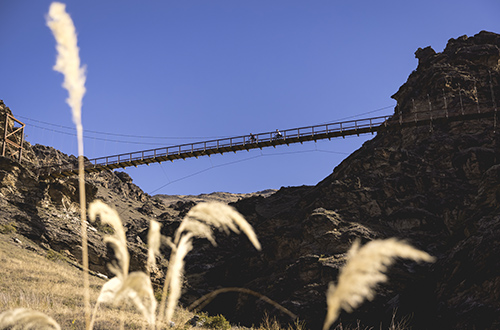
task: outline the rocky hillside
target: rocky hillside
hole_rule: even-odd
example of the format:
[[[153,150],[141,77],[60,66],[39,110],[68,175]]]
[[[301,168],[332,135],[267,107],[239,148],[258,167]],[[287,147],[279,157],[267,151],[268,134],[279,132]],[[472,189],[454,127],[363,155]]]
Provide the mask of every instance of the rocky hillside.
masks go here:
[[[319,328],[326,313],[325,293],[328,283],[336,280],[339,269],[345,262],[347,250],[357,237],[366,242],[376,238],[399,237],[437,257],[438,261],[430,266],[401,261],[388,272],[390,282],[380,286],[375,301],[363,304],[354,314],[341,313],[341,319],[344,324],[362,320],[363,324],[377,328],[388,323],[396,309],[398,317],[409,317],[413,329],[500,329],[500,245],[500,170],[499,121],[496,115],[470,117],[467,121],[433,120],[431,115],[426,125],[411,125],[409,120],[430,109],[442,109],[450,118],[463,112],[494,113],[500,99],[500,35],[483,31],[473,37],[452,38],[443,52],[437,53],[429,47],[417,50],[418,66],[393,97],[397,102],[395,114],[387,127],[341,163],[331,174],[315,186],[283,188],[268,197],[258,195],[236,200],[232,204],[253,224],[264,250],[256,252],[244,237],[220,235],[217,249],[201,240],[186,260],[186,287],[182,298],[185,305],[220,287],[245,287],[264,294],[297,314],[311,330]],[[64,155],[51,147],[27,144],[28,156],[20,163],[7,158],[0,158],[0,226],[22,244],[23,235],[39,243],[41,254],[54,249],[76,264],[80,260],[77,182],[75,178],[44,181],[38,179],[34,165],[55,162],[76,162],[76,157]],[[127,227],[127,236],[133,259],[131,270],[144,268],[145,244],[149,219],[154,218],[163,223],[162,233],[171,236],[183,215],[198,201],[185,197],[151,197],[140,190],[125,172],[105,172],[87,176],[87,200],[98,198],[117,208]],[[206,308],[213,313],[221,313],[235,322],[250,324],[260,322],[265,312],[285,322],[292,321],[262,301],[243,294],[224,294],[212,301]],[[107,274],[105,263],[112,256],[100,237],[109,229],[96,224],[89,228],[91,267],[96,272]],[[160,279],[164,272],[159,268],[155,276]],[[8,111],[2,101],[0,110]],[[409,124],[400,126],[400,119]]]

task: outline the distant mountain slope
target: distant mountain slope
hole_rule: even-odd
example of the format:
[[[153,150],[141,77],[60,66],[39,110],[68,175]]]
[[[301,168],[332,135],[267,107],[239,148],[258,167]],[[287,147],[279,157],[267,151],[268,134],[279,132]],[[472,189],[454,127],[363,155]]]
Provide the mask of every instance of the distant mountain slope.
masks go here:
[[[225,203],[227,204],[235,202],[241,199],[248,198],[256,196],[260,196],[267,197],[277,191],[273,189],[269,189],[253,193],[237,193],[219,192],[215,192],[207,194],[193,195],[170,195],[158,194],[154,196],[158,198],[166,205],[173,204],[179,202],[186,202],[191,201],[196,203],[213,201]]]

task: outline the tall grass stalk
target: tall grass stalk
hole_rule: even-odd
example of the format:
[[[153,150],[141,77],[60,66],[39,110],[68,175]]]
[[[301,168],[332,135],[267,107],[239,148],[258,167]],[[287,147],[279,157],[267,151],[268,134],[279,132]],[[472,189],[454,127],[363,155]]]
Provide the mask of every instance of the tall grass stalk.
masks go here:
[[[18,309],[10,310],[0,314],[0,329],[21,330],[37,329],[42,330],[61,330],[60,326],[55,320],[43,313],[36,311],[28,309],[22,308],[16,308]]]
[[[49,8],[49,12],[47,16],[47,24],[51,30],[55,38],[57,43],[56,47],[58,54],[54,70],[60,72],[64,75],[63,87],[68,91],[69,95],[67,102],[71,108],[74,123],[76,127],[78,140],[79,194],[81,221],[82,249],[82,258],[84,290],[84,300],[86,329],[88,329],[90,324],[90,303],[88,263],[88,253],[86,211],[84,171],[83,130],[81,116],[82,100],[85,93],[85,68],[80,67],[79,49],[77,45],[77,38],[75,28],[71,17],[66,13],[64,3],[53,2]]]
[[[142,272],[136,272],[128,273],[130,257],[127,247],[125,232],[121,221],[117,212],[99,200],[96,200],[89,205],[89,217],[91,221],[96,221],[98,215],[102,223],[110,225],[114,230],[114,234],[105,236],[104,241],[112,247],[115,253],[116,261],[108,265],[109,269],[116,276],[104,284],[95,306],[90,325],[91,330],[94,324],[99,305],[102,303],[111,303],[118,305],[126,301],[131,301],[134,305],[142,314],[152,328],[154,328],[155,324],[156,301],[150,279],[148,275]],[[149,230],[156,230],[156,227]]]
[[[160,255],[161,235],[161,224],[154,220],[150,220],[150,227],[148,233],[148,251],[147,270],[149,275],[156,267],[156,255]]]
[[[375,240],[368,243],[360,248],[360,243],[357,239],[348,252],[348,261],[340,272],[337,287],[331,282],[327,292],[327,315],[324,323],[323,330],[327,330],[338,317],[341,309],[351,312],[355,308],[356,308],[366,299],[373,300],[375,295],[374,289],[376,284],[387,281],[387,276],[384,274],[389,266],[393,264],[394,260],[399,257],[409,259],[416,261],[434,262],[436,259],[425,252],[419,250],[404,242],[398,240],[394,238],[383,240]]]
[[[192,248],[192,241],[194,237],[205,238],[209,240],[213,245],[216,245],[212,228],[215,228],[229,233],[231,231],[238,233],[242,230],[257,250],[262,248],[252,227],[244,218],[244,217],[233,208],[225,204],[216,202],[210,202],[208,203],[201,203],[193,207],[186,215],[182,221],[175,234],[173,243],[169,238],[167,241],[172,250],[164,285],[159,309],[158,320],[162,321],[165,316],[167,323],[171,321],[181,293],[184,264],[184,259],[187,254]]]

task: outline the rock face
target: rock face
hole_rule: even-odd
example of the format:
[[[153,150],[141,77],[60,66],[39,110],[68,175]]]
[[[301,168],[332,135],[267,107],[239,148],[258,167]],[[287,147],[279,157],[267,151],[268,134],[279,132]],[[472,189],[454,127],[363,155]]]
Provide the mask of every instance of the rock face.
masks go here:
[[[27,143],[27,148],[31,154],[20,163],[7,157],[0,157],[0,226],[13,226],[17,235],[21,235],[39,244],[45,251],[52,250],[59,252],[73,261],[81,262],[81,229],[79,207],[78,179],[74,177],[43,181],[38,178],[36,169],[37,165],[76,163],[78,159],[74,156],[68,156],[53,148],[39,145],[32,146]],[[147,232],[150,219],[165,213],[165,206],[145,193],[133,183],[128,174],[120,172],[106,172],[86,176],[86,201],[100,199],[119,211],[122,220],[127,230],[128,246],[132,256],[131,269],[143,269],[147,258],[146,252]],[[111,230],[97,222],[88,226],[90,270],[110,275],[106,265],[113,257],[112,251],[103,243],[102,237]]]
[[[375,300],[364,304],[352,314],[341,313],[343,325],[361,320],[363,325],[377,328],[387,326],[395,309],[398,317],[409,316],[412,329],[500,329],[500,323],[500,170],[499,121],[495,112],[500,100],[500,35],[483,31],[475,36],[451,39],[442,54],[429,47],[417,50],[418,67],[393,97],[397,102],[395,113],[387,127],[341,163],[331,174],[315,186],[283,188],[268,197],[256,195],[232,203],[252,224],[264,249],[257,253],[243,235],[218,235],[216,248],[204,241],[197,241],[186,261],[186,284],[182,299],[187,304],[220,287],[244,287],[264,294],[295,313],[312,329],[320,328],[326,313],[325,292],[330,281],[335,281],[351,244],[358,238],[364,243],[373,239],[397,237],[437,257],[437,263],[421,265],[402,260],[388,270],[389,282],[378,287]],[[37,145],[31,148],[33,156],[21,164],[7,158],[0,158],[0,225],[13,225],[18,233],[38,242],[43,248],[63,252],[76,260],[80,260],[77,182],[75,178],[40,182],[34,170],[35,164],[75,162],[75,156],[67,156],[52,148]],[[163,224],[162,233],[171,237],[183,215],[198,201],[181,196],[153,198],[140,190],[126,173],[106,172],[87,176],[87,200],[99,198],[118,209],[127,229],[127,237],[132,256],[131,270],[144,268],[148,220],[154,217]],[[266,303],[251,296],[235,293],[218,296],[205,308],[212,313],[221,313],[236,323],[258,324],[266,312],[286,323],[293,320]],[[105,264],[112,256],[100,238],[107,229],[97,224],[89,229],[91,269],[106,274]],[[411,119],[424,115],[429,120],[423,125],[410,125]],[[435,120],[430,113],[437,109],[447,120]],[[463,113],[467,116],[467,121],[450,119]],[[162,278],[161,268],[155,276]]]

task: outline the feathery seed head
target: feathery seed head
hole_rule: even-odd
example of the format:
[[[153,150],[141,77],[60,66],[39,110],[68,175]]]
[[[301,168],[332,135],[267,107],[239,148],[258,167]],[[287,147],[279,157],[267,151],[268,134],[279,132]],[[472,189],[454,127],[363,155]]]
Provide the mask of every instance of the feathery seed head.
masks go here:
[[[127,277],[124,283],[116,293],[114,303],[118,304],[125,299],[130,299],[136,307],[143,315],[150,325],[154,325],[155,323],[156,300],[154,294],[151,282],[149,276],[142,272],[131,272]]]
[[[150,273],[156,265],[156,255],[160,255],[161,235],[161,225],[158,221],[150,220],[150,227],[148,233],[148,253],[147,268]]]
[[[109,265],[110,270],[118,277],[126,277],[128,273],[130,259],[126,243],[126,237],[124,228],[117,212],[98,199],[89,204],[89,209],[88,211],[90,220],[94,222],[99,214],[101,222],[110,225],[114,230],[113,236],[107,235],[104,238],[104,242],[109,243],[115,252],[115,255],[119,265],[114,264]]]
[[[82,100],[85,93],[85,68],[80,67],[79,49],[77,45],[77,39],[75,27],[71,18],[65,11],[65,5],[54,1],[50,6],[46,19],[47,23],[55,38],[57,43],[56,47],[58,54],[54,70],[63,74],[64,78],[63,87],[68,90],[69,95],[67,102],[72,109],[73,121],[77,129],[78,137],[82,137],[82,127],[81,116]],[[78,146],[79,155],[83,155],[83,140],[79,139]]]
[[[187,213],[176,232],[173,242],[169,240],[167,243],[172,249],[168,270],[166,275],[160,308],[159,318],[162,320],[165,303],[168,294],[168,300],[165,315],[167,322],[171,321],[176,305],[181,294],[183,267],[184,269],[184,259],[187,254],[192,248],[192,241],[193,237],[207,238],[213,245],[217,245],[213,236],[212,228],[217,228],[228,233],[232,231],[236,233],[243,231],[247,236],[256,249],[260,250],[261,246],[252,227],[244,218],[244,217],[233,208],[225,204],[216,202],[210,202],[208,203],[201,203],[195,206]]]
[[[174,311],[181,294],[183,270],[184,268],[184,258],[192,249],[192,242],[193,234],[188,233],[183,235],[176,247],[172,252],[169,265],[166,276],[165,284],[168,288],[169,293],[165,315],[167,322],[171,322]],[[164,304],[164,297],[162,297],[162,307]],[[160,308],[160,313],[164,312]]]
[[[331,283],[327,292],[327,315],[324,323],[323,330],[327,330],[339,315],[341,308],[349,312],[358,307],[365,299],[369,300],[373,300],[375,294],[374,287],[379,283],[387,281],[387,277],[384,273],[397,257],[415,260],[416,261],[434,262],[436,259],[425,252],[419,250],[404,242],[393,238],[383,240],[374,240],[359,248],[360,242],[356,241],[348,252],[348,261],[339,273],[338,282],[337,287]]]
[[[29,309],[21,308],[6,311],[0,314],[0,329],[21,330],[59,330],[61,329],[59,325],[55,320],[43,313]]]
[[[229,233],[230,230],[236,233],[243,231],[257,250],[261,250],[261,246],[251,225],[245,220],[243,216],[232,207],[222,203],[216,202],[210,202],[206,203],[201,203],[193,207],[187,214],[185,218],[194,221],[202,222]]]
[[[101,289],[100,294],[97,300],[97,303],[112,303],[115,299],[115,297],[117,293],[120,289],[123,284],[122,280],[118,277],[114,277],[108,281],[103,285]]]

